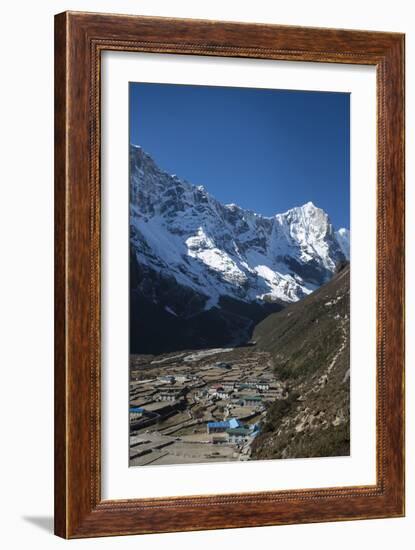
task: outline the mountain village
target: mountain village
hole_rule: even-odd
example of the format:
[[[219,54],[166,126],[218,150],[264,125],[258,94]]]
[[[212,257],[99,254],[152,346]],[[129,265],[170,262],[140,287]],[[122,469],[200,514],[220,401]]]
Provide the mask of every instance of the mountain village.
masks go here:
[[[239,348],[212,349],[159,356],[149,360],[149,356],[131,356],[130,402],[130,464],[135,465],[238,460],[249,460],[252,441],[260,432],[260,422],[265,420],[267,403],[286,396],[285,384],[275,379],[267,352],[256,351],[254,345]]]

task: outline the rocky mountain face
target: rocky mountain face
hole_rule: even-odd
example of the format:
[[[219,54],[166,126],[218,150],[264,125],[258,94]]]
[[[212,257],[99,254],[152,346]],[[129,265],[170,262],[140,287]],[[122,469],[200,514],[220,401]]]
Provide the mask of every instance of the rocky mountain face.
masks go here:
[[[350,450],[350,386],[349,336],[350,270],[348,263],[332,280],[303,300],[289,306],[280,312],[269,316],[257,325],[254,332],[257,348],[271,353],[276,378],[285,383],[288,390],[284,398],[268,404],[266,419],[261,434],[254,442],[252,459],[316,457],[348,455]]]
[[[223,205],[204,189],[165,172],[139,146],[130,146],[130,269],[131,307],[130,311],[131,349],[132,353],[157,353],[182,348],[215,346],[241,342],[249,338],[254,325],[271,312],[302,299],[331,278],[337,266],[348,258],[348,231],[342,229],[336,232],[325,212],[310,202],[273,217],[265,217],[233,204]]]

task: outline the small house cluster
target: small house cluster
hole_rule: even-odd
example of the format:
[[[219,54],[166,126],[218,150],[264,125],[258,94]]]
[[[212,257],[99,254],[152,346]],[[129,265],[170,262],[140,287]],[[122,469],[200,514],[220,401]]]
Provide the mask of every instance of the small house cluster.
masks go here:
[[[226,421],[210,422],[207,423],[207,433],[212,435],[212,443],[227,443],[240,444],[245,442],[259,434],[259,424],[248,425],[241,423],[237,418],[232,418]]]
[[[199,391],[197,395],[197,399],[206,398],[213,401],[218,400],[229,400],[233,405],[243,407],[250,407],[258,411],[263,410],[264,408],[263,397],[262,392],[269,390],[269,383],[261,382],[253,382],[251,383],[233,383],[213,384],[207,389],[205,388]]]
[[[170,389],[170,388],[159,392],[157,395],[156,400],[159,401],[174,401],[178,400],[183,397],[184,397],[185,393],[185,388]]]
[[[177,375],[165,374],[166,375],[162,375],[157,378],[160,382],[167,384],[183,384],[190,381],[197,377],[193,377],[185,374],[181,375]]]

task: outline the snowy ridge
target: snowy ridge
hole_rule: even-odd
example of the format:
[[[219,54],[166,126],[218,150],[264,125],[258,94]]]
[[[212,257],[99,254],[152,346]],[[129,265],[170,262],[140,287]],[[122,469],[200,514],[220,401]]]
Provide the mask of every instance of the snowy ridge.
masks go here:
[[[350,260],[350,232],[348,229],[344,228],[340,228],[335,234],[340,247],[347,260]]]
[[[266,217],[233,204],[223,205],[202,187],[193,185],[161,170],[149,155],[136,145],[130,147],[130,232],[131,246],[139,265],[166,277],[173,277],[178,285],[189,288],[204,297],[204,310],[217,306],[221,297],[227,296],[245,302],[295,302],[310,293],[331,278],[338,264],[348,258],[349,231],[344,229],[335,232],[327,214],[311,202],[271,217]],[[157,289],[152,289],[152,295],[157,297]]]

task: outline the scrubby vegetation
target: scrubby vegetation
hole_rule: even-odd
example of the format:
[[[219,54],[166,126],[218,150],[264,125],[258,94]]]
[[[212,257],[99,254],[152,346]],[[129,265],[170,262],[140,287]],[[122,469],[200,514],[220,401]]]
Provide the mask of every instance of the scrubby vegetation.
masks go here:
[[[285,458],[348,455],[350,450],[349,399],[349,266],[347,265],[328,283],[308,297],[267,318],[256,327],[253,337],[259,347],[271,353],[276,377],[285,381],[289,389],[286,398],[269,404],[261,435],[255,441],[252,450],[252,459]]]

